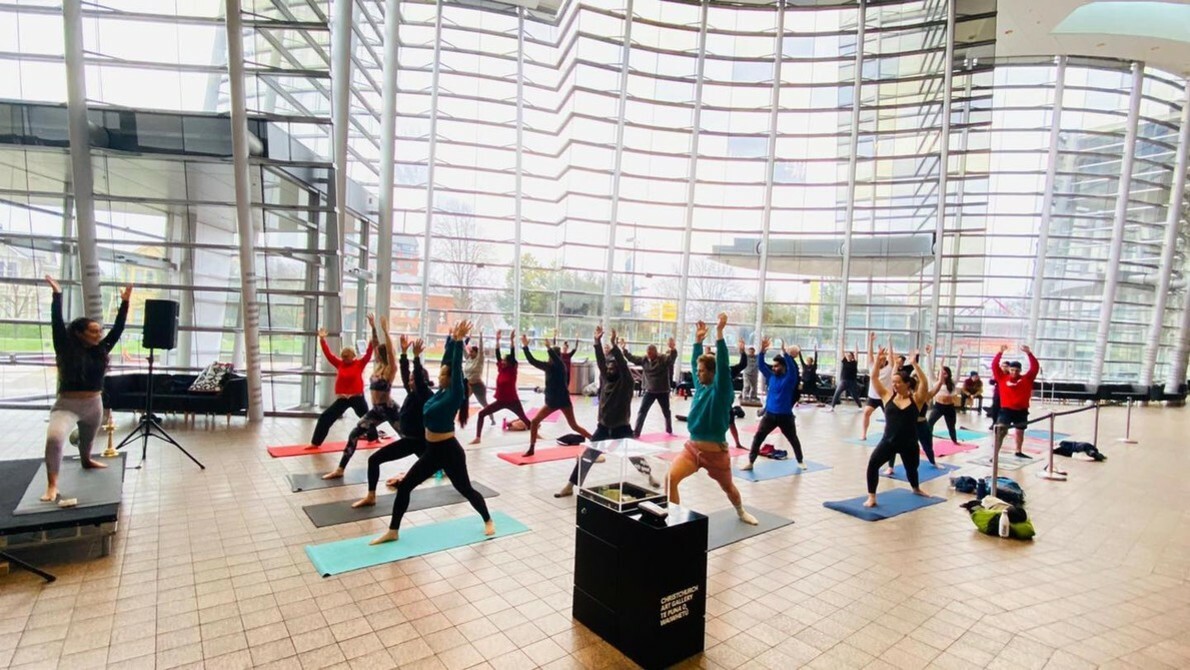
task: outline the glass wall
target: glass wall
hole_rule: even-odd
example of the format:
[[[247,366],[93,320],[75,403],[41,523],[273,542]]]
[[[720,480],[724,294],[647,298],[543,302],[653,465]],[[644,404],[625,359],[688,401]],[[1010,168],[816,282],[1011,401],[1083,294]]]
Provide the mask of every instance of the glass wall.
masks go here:
[[[837,347],[864,346],[869,330],[892,337],[898,349],[934,344],[951,358],[964,349],[967,369],[1021,338],[1034,300],[1041,301],[1036,347],[1048,379],[1087,381],[1092,365],[1124,145],[1133,64],[1106,60],[1068,59],[1042,291],[1033,286],[1058,65],[1055,58],[995,60],[995,0],[791,3],[783,8],[648,0],[569,1],[555,15],[490,4],[402,2],[396,17],[386,17],[382,0],[355,0],[347,174],[372,197],[351,214],[345,237],[343,308],[348,339],[363,337],[361,313],[375,303],[376,272],[392,272],[392,330],[428,333],[435,348],[452,321],[469,317],[488,333],[517,326],[528,335],[588,339],[593,325],[606,317],[637,348],[676,334],[678,325],[729,313],[729,338],[757,341],[756,329],[820,354],[824,373],[834,367]],[[330,2],[254,2],[243,6],[248,109],[283,130],[252,166],[266,410],[282,412],[315,406],[321,388],[313,337],[328,295],[326,219],[332,216]],[[168,365],[181,370],[240,356],[239,278],[230,163],[216,151],[209,156],[125,156],[99,143],[93,152],[104,296],[129,279],[143,286],[138,297],[174,297],[182,302],[185,346],[170,354]],[[183,113],[225,125],[228,103],[223,2],[114,1],[83,8],[91,111],[125,108]],[[57,272],[77,288],[66,141],[5,144],[0,224],[5,259],[0,285],[14,297],[6,313],[0,400],[43,398],[51,391],[39,326],[46,318],[40,275]],[[1184,289],[1182,251],[1175,257],[1175,292],[1165,315],[1152,314],[1184,92],[1182,79],[1146,68],[1117,294],[1113,309],[1104,380],[1135,380],[1150,321],[1168,320],[1155,378],[1165,378]],[[62,21],[58,8],[18,3],[0,7],[0,97],[27,102],[65,103]],[[386,80],[397,82],[393,259],[377,259],[381,92]],[[398,21],[397,70],[383,70],[383,44],[387,20]],[[122,361],[135,368],[142,353],[129,337]]]

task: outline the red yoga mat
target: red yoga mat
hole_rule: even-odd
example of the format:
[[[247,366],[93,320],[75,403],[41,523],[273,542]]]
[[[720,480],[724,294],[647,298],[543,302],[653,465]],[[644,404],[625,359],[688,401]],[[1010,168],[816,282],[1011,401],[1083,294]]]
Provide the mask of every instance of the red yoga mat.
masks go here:
[[[580,446],[572,447],[553,447],[541,449],[537,449],[534,455],[530,457],[524,457],[522,452],[511,452],[497,453],[498,457],[515,465],[528,465],[563,460],[571,460],[577,458],[586,447]]]
[[[271,457],[288,457],[341,452],[347,444],[344,440],[336,442],[325,442],[317,448],[311,448],[309,444],[299,445],[293,445],[271,446],[266,449]],[[375,449],[386,446],[394,442],[396,438],[387,438],[374,442],[360,441],[357,445],[357,449],[361,450],[370,449]]]

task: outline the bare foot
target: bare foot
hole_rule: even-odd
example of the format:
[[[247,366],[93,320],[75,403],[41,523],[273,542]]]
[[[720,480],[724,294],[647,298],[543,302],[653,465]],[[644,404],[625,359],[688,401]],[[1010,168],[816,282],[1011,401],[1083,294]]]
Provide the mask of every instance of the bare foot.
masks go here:
[[[557,498],[561,498],[566,497],[573,495],[573,484],[568,483],[558,492],[553,494],[553,497]]]
[[[344,470],[341,468],[336,468],[335,470],[322,476],[322,480],[330,480],[342,478],[344,474]]]
[[[58,497],[58,490],[56,486],[48,486],[45,493],[41,496],[40,500],[48,502],[56,500]]]
[[[369,542],[370,545],[376,545],[384,543],[396,541],[399,539],[399,535],[398,531],[390,529],[380,536]]]
[[[877,506],[877,502],[875,494],[869,494],[867,500],[863,503],[863,507],[868,508],[872,508]]]
[[[99,461],[93,459],[89,459],[81,462],[81,466],[85,469],[103,469],[108,467],[107,465]]]
[[[895,468],[891,467],[890,467],[886,469],[886,474],[890,476],[894,475],[895,473]]]
[[[375,492],[369,492],[365,497],[351,504],[351,508],[359,508],[371,506],[375,506],[376,502]]]
[[[534,456],[535,452],[535,448],[530,448],[528,451],[523,454],[523,457],[526,458]]]
[[[493,520],[489,520],[485,522],[484,528],[484,532],[485,536],[491,536],[495,535],[496,531]]]
[[[305,447],[305,449],[310,450],[319,449],[321,445],[310,444]]]
[[[404,478],[406,473],[402,473],[398,475],[390,478],[385,481],[386,485],[390,488],[396,488]]]
[[[470,445],[477,445],[481,443],[481,439],[477,437],[468,443]]]
[[[923,491],[919,488],[915,488],[914,490],[913,488],[913,493],[920,496],[928,496],[929,494]]]
[[[758,519],[754,516],[745,510],[741,508],[738,512],[738,516],[741,522],[750,525],[758,525],[759,523]]]

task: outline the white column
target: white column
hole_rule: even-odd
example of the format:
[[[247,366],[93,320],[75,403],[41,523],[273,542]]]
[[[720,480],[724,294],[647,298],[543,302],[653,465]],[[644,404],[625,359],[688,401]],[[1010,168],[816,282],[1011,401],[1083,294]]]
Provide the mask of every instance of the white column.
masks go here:
[[[699,35],[696,66],[696,73],[692,131],[688,169],[688,180],[681,264],[681,276],[679,281],[676,340],[680,344],[685,342],[687,315],[687,291],[691,251],[700,134],[707,35],[707,25],[709,0],[701,0]],[[675,379],[680,379],[685,356],[688,352],[683,351],[675,363],[674,370]]]
[[[633,19],[633,0],[627,0],[625,12],[625,28],[622,51],[620,85],[612,182],[610,217],[608,229],[608,246],[604,279],[605,283],[603,307],[601,321],[605,329],[610,327],[610,319],[617,225],[618,221],[619,195],[621,179],[621,170],[630,56],[631,50],[631,34]]]
[[[259,308],[256,289],[257,283],[254,264],[255,230],[251,208],[251,181],[249,171],[249,139],[244,80],[244,61],[240,0],[226,0],[226,24],[228,51],[228,66],[231,100],[231,126],[241,284],[240,300],[242,309],[244,341],[249,398],[248,418],[250,422],[260,422],[263,418],[262,376],[259,337]]]
[[[1170,196],[1167,214],[1165,237],[1159,269],[1159,283],[1154,294],[1154,309],[1142,361],[1141,384],[1147,386],[1152,384],[1160,346],[1166,308],[1182,214],[1190,148],[1190,82],[1186,82],[1174,173],[1171,179]],[[1190,293],[1190,285],[1183,289]]]
[[[324,300],[320,325],[330,333],[332,348],[351,340],[342,334],[343,272],[343,254],[348,216],[346,198],[348,175],[348,152],[351,79],[351,58],[353,46],[352,18],[355,0],[334,0],[334,13],[331,25],[332,53],[331,71],[332,81],[332,119],[334,138],[334,184],[329,202],[334,206],[334,215],[326,217],[323,245],[326,251],[326,290],[330,295]],[[329,403],[332,393],[331,384],[324,382],[320,402]],[[328,362],[322,359],[321,368],[328,373],[332,370]],[[357,313],[357,320],[364,316]]]
[[[939,142],[939,163],[938,188],[935,218],[934,262],[930,309],[931,323],[929,342],[937,347],[941,305],[942,264],[944,249],[948,191],[949,163],[949,145],[951,129],[951,115],[954,57],[955,22],[956,18],[955,2],[946,2],[945,45],[940,137]],[[952,320],[949,330],[953,331],[954,325]],[[957,288],[952,284],[952,292]]]
[[[424,233],[424,250],[419,318],[419,333],[424,339],[427,335],[428,315],[428,291],[431,273],[431,249],[433,237],[434,205],[434,181],[436,158],[440,59],[442,35],[443,0],[436,0],[434,52],[432,70],[427,179],[426,207]]]
[[[1183,291],[1182,318],[1177,332],[1176,347],[1172,357],[1169,374],[1166,381],[1165,392],[1169,394],[1177,393],[1180,386],[1186,382],[1187,367],[1190,356],[1190,287]]]
[[[775,58],[774,62],[769,124],[768,153],[766,162],[765,188],[763,197],[762,230],[758,271],[758,283],[756,303],[755,332],[760,333],[763,325],[770,240],[773,189],[776,148],[776,139],[780,94],[780,85],[783,57],[783,45],[785,1],[779,0],[777,7],[777,28],[775,38]]]
[[[522,272],[523,180],[524,108],[525,12],[524,7],[518,7],[517,59],[516,128],[515,154],[514,211],[514,278],[513,289],[514,297],[513,328],[519,331],[521,326]]]
[[[64,41],[68,104],[68,128],[72,176],[71,181],[75,211],[75,231],[78,237],[78,260],[81,271],[81,282],[85,316],[103,322],[103,302],[101,294],[93,188],[93,174],[87,106],[81,0],[63,0]]]
[[[858,142],[861,102],[863,57],[865,38],[867,0],[858,0],[858,19],[854,75],[853,104],[851,113],[844,223],[845,225],[842,252],[842,271],[840,281],[838,319],[836,330],[836,341],[840,360],[845,346],[848,299],[848,289],[851,272],[851,247],[854,224]],[[868,282],[870,294],[872,282]]]
[[[1034,274],[1031,289],[1032,294],[1029,318],[1025,339],[1030,345],[1041,349],[1038,343],[1040,311],[1044,296],[1045,270],[1052,213],[1061,130],[1061,118],[1064,101],[1065,76],[1068,58],[1064,55],[1059,57],[1056,73],[1056,79],[1050,124],[1050,131],[1043,199],[1041,209],[1041,217],[1034,266]]]
[[[376,308],[377,316],[389,317],[391,303],[393,246],[395,133],[398,55],[399,0],[385,0],[385,26],[383,68],[382,103],[380,130],[381,135],[379,177],[379,213],[376,260]]]
[[[1094,345],[1094,357],[1092,363],[1091,385],[1097,387],[1102,381],[1112,316],[1118,287],[1119,271],[1132,177],[1139,113],[1144,77],[1144,64],[1136,61],[1133,65],[1133,77],[1119,179],[1112,238],[1105,270],[1104,288],[1101,302],[1098,328]]]

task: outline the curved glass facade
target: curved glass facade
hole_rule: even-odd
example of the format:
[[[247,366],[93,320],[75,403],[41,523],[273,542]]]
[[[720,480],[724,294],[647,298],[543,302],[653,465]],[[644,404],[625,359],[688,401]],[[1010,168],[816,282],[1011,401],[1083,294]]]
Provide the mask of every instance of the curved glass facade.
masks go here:
[[[362,337],[360,314],[376,303],[376,273],[391,271],[394,330],[442,335],[452,320],[469,317],[483,326],[586,339],[595,323],[607,318],[633,343],[659,341],[695,321],[728,311],[733,337],[753,338],[757,329],[821,353],[824,372],[834,366],[837,345],[862,345],[870,329],[890,336],[901,350],[934,341],[950,357],[965,349],[968,369],[1033,328],[1046,379],[1090,381],[1102,359],[1102,381],[1138,380],[1151,322],[1165,320],[1153,378],[1163,382],[1170,373],[1185,289],[1182,234],[1170,265],[1162,265],[1186,84],[1177,77],[1126,62],[1072,58],[996,59],[994,0],[927,0],[776,6],[732,6],[651,0],[567,3],[554,15],[493,6],[400,2],[395,72],[384,68],[385,2],[354,1],[347,172],[355,190],[341,254],[324,232],[334,211],[330,2],[275,3],[256,0],[243,6],[247,108],[258,117],[264,148],[252,162],[266,410],[285,411],[317,405],[315,331],[331,297],[341,294],[345,328]],[[141,134],[179,121],[175,153],[129,155],[99,142],[94,152],[103,291],[135,278],[151,295],[182,300],[186,347],[170,354],[169,367],[188,370],[238,353],[239,273],[230,162],[217,149],[199,157],[204,138],[226,136],[229,104],[223,2],[112,2],[82,11],[90,114],[126,109],[170,112],[139,122]],[[37,324],[47,317],[36,277],[71,264],[70,170],[66,144],[2,142],[6,197],[0,208],[6,271],[0,283],[16,297],[0,321],[20,347],[5,361],[0,398],[38,402],[47,390]],[[18,3],[0,8],[0,97],[22,104],[66,102],[61,11]],[[385,82],[396,82],[393,258],[377,258],[383,94]],[[1133,155],[1122,226],[1116,226],[1123,158]],[[1153,311],[1163,270],[1174,277],[1164,315]],[[1120,272],[1110,311],[1102,309],[1109,270]],[[338,287],[326,267],[342,256],[346,281]],[[124,357],[132,367],[143,353],[129,340]],[[1128,114],[1133,86],[1140,86],[1138,113]],[[1119,241],[1120,264],[1109,268],[1112,241]],[[1095,347],[1104,322],[1108,346]],[[1058,158],[1049,172],[1051,138]]]

